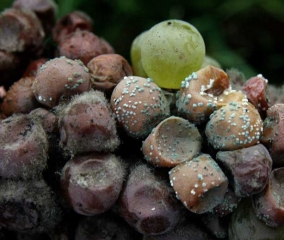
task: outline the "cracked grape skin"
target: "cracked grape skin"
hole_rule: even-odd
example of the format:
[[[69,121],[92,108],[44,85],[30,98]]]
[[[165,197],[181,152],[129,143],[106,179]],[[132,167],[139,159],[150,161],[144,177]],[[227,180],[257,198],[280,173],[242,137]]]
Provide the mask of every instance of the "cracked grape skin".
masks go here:
[[[147,75],[154,80],[157,85],[163,88],[170,89],[179,89],[181,81],[192,72],[200,69],[204,60],[205,54],[205,45],[202,37],[198,30],[194,26],[187,22],[180,20],[168,20],[159,23],[152,27],[146,34],[141,44],[141,61],[144,69]]]

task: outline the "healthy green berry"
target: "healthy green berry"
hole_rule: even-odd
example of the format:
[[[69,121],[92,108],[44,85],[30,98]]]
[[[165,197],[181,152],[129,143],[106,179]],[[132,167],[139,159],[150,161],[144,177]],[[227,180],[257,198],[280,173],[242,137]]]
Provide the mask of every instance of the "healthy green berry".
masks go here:
[[[182,80],[183,80],[193,72],[200,69],[204,60],[205,54],[205,45],[202,37],[198,30],[194,26],[187,22],[180,20],[173,20],[175,19],[161,22],[152,27],[145,35],[142,40],[141,47],[141,63],[147,75],[154,80],[157,85],[163,88],[170,89],[179,89]]]

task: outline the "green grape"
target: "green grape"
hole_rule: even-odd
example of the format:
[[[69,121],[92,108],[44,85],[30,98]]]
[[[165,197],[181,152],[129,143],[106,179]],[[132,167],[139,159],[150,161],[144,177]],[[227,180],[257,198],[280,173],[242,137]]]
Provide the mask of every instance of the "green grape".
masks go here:
[[[141,61],[146,74],[158,85],[163,88],[170,89],[179,89],[181,81],[182,81],[193,72],[200,69],[204,60],[205,54],[205,45],[202,37],[198,30],[194,26],[187,22],[180,20],[168,20],[159,23],[152,27],[145,35],[142,40],[141,47]]]
[[[212,66],[219,68],[221,68],[221,64],[215,59],[207,55],[206,55],[202,64],[202,67],[200,68],[203,68],[209,65]]]
[[[131,63],[134,75],[142,77],[148,77],[144,70],[144,69],[141,62],[141,44],[144,37],[147,31],[145,31],[138,35],[133,41],[131,46],[130,53]]]

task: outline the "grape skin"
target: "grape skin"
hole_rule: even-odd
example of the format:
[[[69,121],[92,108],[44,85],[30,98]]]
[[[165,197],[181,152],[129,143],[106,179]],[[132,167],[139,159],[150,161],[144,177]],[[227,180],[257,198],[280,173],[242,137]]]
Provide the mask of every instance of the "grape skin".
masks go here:
[[[132,66],[133,71],[135,76],[145,77],[146,78],[148,77],[147,74],[146,74],[141,62],[141,44],[145,35],[146,35],[147,31],[141,33],[133,40],[130,51],[130,55]]]
[[[145,35],[142,40],[141,47],[141,61],[146,74],[153,79],[156,84],[163,88],[170,89],[179,89],[182,80],[193,72],[200,69],[204,60],[205,54],[205,45],[202,37],[198,30],[191,24],[181,20],[168,20],[159,23],[152,27]]]

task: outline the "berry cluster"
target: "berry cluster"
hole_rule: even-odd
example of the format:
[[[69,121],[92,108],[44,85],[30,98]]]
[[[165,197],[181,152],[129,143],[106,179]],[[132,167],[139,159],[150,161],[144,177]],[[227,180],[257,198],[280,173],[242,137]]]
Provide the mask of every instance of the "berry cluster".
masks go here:
[[[278,89],[269,85],[267,80],[260,74],[248,79],[236,70],[223,70],[217,62],[206,55],[203,39],[197,29],[190,24],[180,20],[169,20],[161,22],[138,36],[131,47],[131,65],[123,56],[119,55],[107,41],[93,33],[93,23],[91,17],[80,11],[75,11],[55,20],[56,6],[52,0],[15,0],[11,7],[0,13],[0,35],[1,106],[0,145],[0,239],[67,239],[74,240],[95,239],[142,240],[192,239],[196,240],[223,239],[235,240],[240,239],[282,239],[284,235],[283,183],[284,175],[284,131],[283,124],[284,104]],[[55,47],[47,46],[46,41],[49,37]]]

